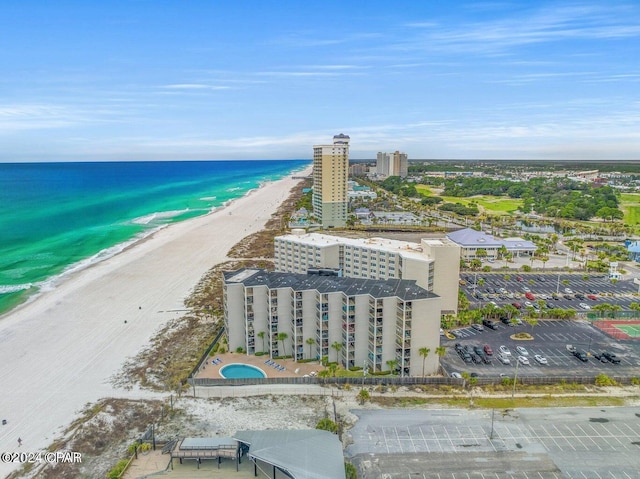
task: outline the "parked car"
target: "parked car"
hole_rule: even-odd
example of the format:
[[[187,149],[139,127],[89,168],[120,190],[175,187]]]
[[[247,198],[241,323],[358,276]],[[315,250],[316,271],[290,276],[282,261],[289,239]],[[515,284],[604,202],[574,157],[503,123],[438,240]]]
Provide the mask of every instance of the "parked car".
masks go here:
[[[605,351],[602,354],[606,359],[612,363],[617,364],[621,363],[620,362],[620,359],[613,353]]]
[[[475,354],[470,354],[472,360],[474,364],[480,364],[482,362],[480,357],[479,357]]]
[[[555,307],[556,306],[552,303],[548,301],[545,304],[545,305],[547,308],[548,309],[554,309]]]
[[[565,293],[569,294],[573,294],[573,291],[569,288],[565,288],[564,291]]]
[[[507,290],[504,288],[499,288],[499,292],[503,294],[507,294]]]
[[[581,293],[575,293],[575,297],[580,300],[584,300],[585,298],[585,296]]]
[[[548,364],[548,362],[546,358],[540,355],[535,355],[534,357],[535,361],[542,365],[544,365]]]
[[[498,357],[499,361],[503,364],[510,364],[511,362],[509,357],[503,354],[499,354]]]
[[[501,345],[499,348],[500,353],[507,356],[511,356],[511,353],[509,348],[504,345]]]
[[[529,307],[533,307],[533,303],[529,302],[531,301],[526,301],[524,304],[524,306],[528,308]]]
[[[560,299],[560,295],[557,293],[552,293],[552,296],[551,294],[552,299],[557,301],[558,300]]]
[[[520,275],[516,276],[516,280],[519,282],[523,282],[524,281],[522,276],[518,276]]]
[[[587,362],[588,360],[588,358],[585,352],[581,350],[577,350],[572,354],[576,357],[583,362]]]
[[[530,293],[531,292],[530,288],[529,288],[525,286],[524,285],[521,289],[522,292],[526,294],[526,293]]]
[[[523,356],[528,356],[529,354],[525,347],[519,346],[518,346],[517,345],[516,350],[519,354]]]
[[[573,297],[572,296],[568,294],[564,294],[563,297],[565,299],[569,301],[573,300]]]
[[[602,352],[596,352],[592,353],[593,357],[603,363],[607,363],[608,361],[609,360],[605,357],[604,356]]]
[[[525,296],[528,300],[532,301],[535,300],[535,296],[530,292],[526,292]]]
[[[488,345],[484,345],[483,350],[486,355],[491,356],[493,355],[493,351],[491,347]]]
[[[528,365],[530,364],[529,359],[525,356],[521,356],[523,355],[519,356],[518,357],[519,364],[520,363],[524,365]]]
[[[513,307],[514,307],[519,310],[522,309],[522,304],[518,302],[515,302],[511,303]]]
[[[484,355],[484,353],[483,349],[479,346],[475,346],[474,348],[473,346],[473,350],[477,355],[482,356]]]
[[[475,323],[471,325],[472,328],[478,331],[484,331],[484,327],[480,324],[477,324]]]
[[[482,324],[490,329],[495,330],[497,329],[497,326],[493,321],[485,319],[482,322]]]
[[[484,355],[481,355],[480,358],[481,358],[483,363],[486,364],[491,364],[491,360],[488,356]]]
[[[547,281],[546,280],[543,276],[539,276],[537,277],[538,281],[543,282]]]
[[[586,310],[590,310],[591,308],[588,304],[584,303],[580,303],[579,305],[582,309]]]
[[[587,297],[589,300],[595,301],[597,300],[597,296],[593,294],[588,294]]]
[[[450,375],[450,377],[460,379],[462,379],[462,375],[460,373],[456,372],[452,372]]]

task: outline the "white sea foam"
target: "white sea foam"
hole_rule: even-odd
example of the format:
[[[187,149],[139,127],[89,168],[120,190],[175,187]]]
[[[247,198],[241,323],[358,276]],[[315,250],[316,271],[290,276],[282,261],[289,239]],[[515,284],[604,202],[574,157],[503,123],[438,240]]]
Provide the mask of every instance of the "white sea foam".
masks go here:
[[[216,196],[213,196],[209,197],[203,197],[199,199],[202,201],[212,201],[217,199],[217,197]]]
[[[3,294],[12,293],[24,290],[30,289],[33,285],[32,283],[26,283],[28,284],[8,285],[0,285],[0,294]]]
[[[170,211],[156,212],[143,216],[134,219],[130,221],[135,224],[141,224],[145,225],[150,223],[156,220],[170,218],[183,214],[189,211],[189,208],[181,210],[176,210]]]
[[[225,191],[233,192],[231,191],[236,191],[241,189],[241,187],[232,187],[230,188],[229,188]]]

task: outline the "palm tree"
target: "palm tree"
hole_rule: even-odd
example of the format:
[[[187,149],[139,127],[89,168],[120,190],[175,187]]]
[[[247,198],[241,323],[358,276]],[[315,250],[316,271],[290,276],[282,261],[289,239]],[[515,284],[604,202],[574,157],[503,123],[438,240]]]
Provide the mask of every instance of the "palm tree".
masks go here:
[[[398,364],[398,361],[395,359],[390,360],[386,361],[386,364],[391,372],[391,374],[394,374]]]
[[[282,347],[285,357],[286,355],[286,353],[285,342],[288,337],[288,334],[283,332],[282,333],[278,333],[277,337],[277,341],[281,341],[282,343]]]
[[[312,355],[312,346],[316,344],[316,343],[315,339],[311,338],[309,338],[305,341],[308,346],[309,344],[309,359],[311,359]]]
[[[339,366],[335,363],[333,363],[328,365],[328,370],[333,378],[334,376],[335,378],[338,367]]]
[[[257,336],[262,340],[262,350],[264,353],[265,349],[265,342],[264,344],[265,333],[266,332],[262,331],[258,333],[257,332]]]
[[[424,378],[425,374],[425,362],[427,357],[430,352],[430,348],[424,347],[420,348],[419,349],[419,353],[422,358],[423,358],[422,365],[423,366],[422,371],[422,375]]]
[[[331,346],[336,352],[336,363],[339,362],[339,354],[342,348],[342,343],[336,342],[334,342]]]
[[[534,318],[526,318],[525,321],[532,327],[532,331],[533,333],[533,329],[537,324],[538,326],[538,320]]]

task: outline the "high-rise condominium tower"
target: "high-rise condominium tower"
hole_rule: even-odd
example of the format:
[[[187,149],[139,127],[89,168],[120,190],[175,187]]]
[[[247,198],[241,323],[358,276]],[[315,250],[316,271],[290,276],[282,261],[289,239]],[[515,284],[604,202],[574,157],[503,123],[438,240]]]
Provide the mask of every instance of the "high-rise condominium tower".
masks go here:
[[[347,204],[348,200],[347,191],[349,155],[349,143],[350,137],[341,133],[333,137],[333,145],[314,145],[313,182],[313,195],[312,199],[315,216],[320,220],[323,228],[344,227],[347,219]]]

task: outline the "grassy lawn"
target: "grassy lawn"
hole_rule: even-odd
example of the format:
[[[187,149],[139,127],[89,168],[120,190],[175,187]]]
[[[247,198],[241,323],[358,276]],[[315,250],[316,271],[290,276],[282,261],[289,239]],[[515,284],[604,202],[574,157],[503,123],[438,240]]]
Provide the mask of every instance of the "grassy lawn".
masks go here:
[[[466,206],[473,202],[482,208],[486,213],[501,214],[510,214],[515,212],[522,204],[522,200],[503,197],[486,195],[488,196],[476,196],[468,198],[464,198],[444,196],[442,197],[444,201],[454,203],[460,203]]]
[[[417,191],[422,194],[426,196],[431,196],[434,194],[431,188],[427,185],[416,184],[415,186]]]
[[[475,407],[487,409],[499,409],[545,407],[587,407],[620,406],[625,405],[625,398],[598,396],[583,396],[559,397],[552,395],[540,397],[493,398],[473,398],[473,403]],[[396,407],[414,407],[429,404],[438,405],[445,405],[449,407],[464,408],[469,407],[469,397],[460,396],[456,397],[430,398],[406,397],[381,397],[375,396],[370,401],[383,406]]]
[[[624,218],[624,222],[629,225],[636,225],[640,224],[640,194],[629,193],[621,194],[621,202],[620,206],[625,214]]]

